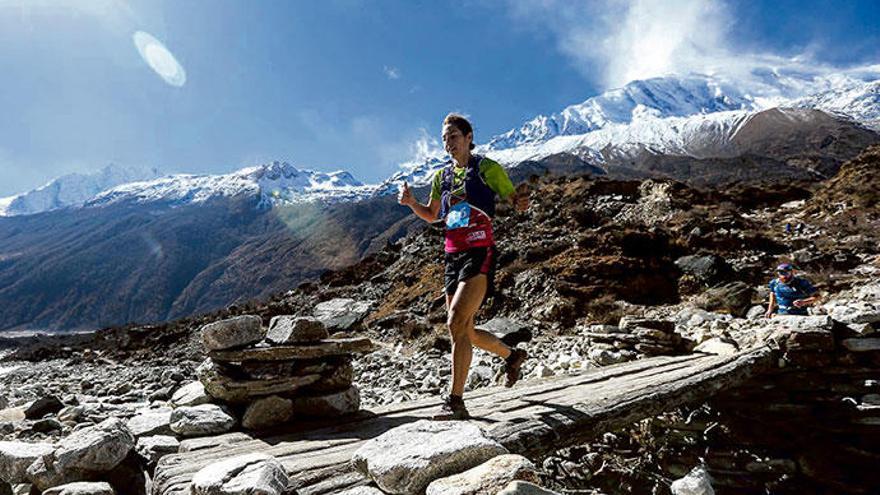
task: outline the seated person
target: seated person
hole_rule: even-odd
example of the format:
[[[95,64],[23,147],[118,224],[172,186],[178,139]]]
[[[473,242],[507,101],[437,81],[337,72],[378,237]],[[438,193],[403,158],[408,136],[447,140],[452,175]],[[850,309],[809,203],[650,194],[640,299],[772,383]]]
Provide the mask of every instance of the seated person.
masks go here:
[[[804,278],[795,276],[793,264],[784,263],[777,266],[777,277],[770,281],[769,285],[770,293],[770,299],[766,315],[769,319],[773,314],[790,315],[807,315],[807,307],[814,305],[819,299],[817,291],[809,281]]]

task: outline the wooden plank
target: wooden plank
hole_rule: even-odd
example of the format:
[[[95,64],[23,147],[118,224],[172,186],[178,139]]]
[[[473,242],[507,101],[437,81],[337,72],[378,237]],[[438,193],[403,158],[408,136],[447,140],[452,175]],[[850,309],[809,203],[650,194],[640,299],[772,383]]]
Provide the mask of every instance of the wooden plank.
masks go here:
[[[492,387],[468,394],[468,406],[475,419],[512,452],[534,455],[582,441],[599,432],[625,425],[687,402],[704,400],[720,388],[740,382],[772,365],[773,361],[769,349],[759,349],[728,357],[697,354],[684,356],[650,358],[589,371],[580,375],[564,376],[526,382],[511,389]],[[181,495],[188,492],[189,481],[194,473],[210,463],[237,455],[258,451],[276,456],[295,481],[299,493],[314,495],[328,493],[364,482],[349,467],[350,456],[364,442],[394,427],[431,416],[438,411],[440,403],[437,397],[410,403],[398,404],[377,408],[374,414],[363,414],[342,419],[338,424],[303,429],[217,448],[163,457],[156,471],[153,488],[154,495]]]

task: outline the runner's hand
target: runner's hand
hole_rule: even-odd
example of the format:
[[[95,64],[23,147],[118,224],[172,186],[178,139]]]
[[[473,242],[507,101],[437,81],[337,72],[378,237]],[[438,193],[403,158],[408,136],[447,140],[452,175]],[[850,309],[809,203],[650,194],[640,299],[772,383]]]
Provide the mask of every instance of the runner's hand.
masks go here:
[[[406,181],[405,180],[399,190],[398,199],[399,204],[406,206],[410,206],[415,203],[415,199]]]
[[[793,300],[793,305],[798,308],[804,307],[809,305],[809,302],[804,300],[795,300],[794,302]]]

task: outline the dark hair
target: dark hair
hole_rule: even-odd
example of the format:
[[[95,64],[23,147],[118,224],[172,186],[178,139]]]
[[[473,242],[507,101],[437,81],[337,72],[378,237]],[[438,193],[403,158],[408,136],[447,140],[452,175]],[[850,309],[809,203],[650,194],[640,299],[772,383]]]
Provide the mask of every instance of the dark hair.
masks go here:
[[[443,125],[451,125],[458,129],[463,135],[473,134],[473,128],[469,121],[462,115],[455,113],[450,113],[444,118]],[[475,146],[472,141],[470,145],[470,150],[474,149]]]

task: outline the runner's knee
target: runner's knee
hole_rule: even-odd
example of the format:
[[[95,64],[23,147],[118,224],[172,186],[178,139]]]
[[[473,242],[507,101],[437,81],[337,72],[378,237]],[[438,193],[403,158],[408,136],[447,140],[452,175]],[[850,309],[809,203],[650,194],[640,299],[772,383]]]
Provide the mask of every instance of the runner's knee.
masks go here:
[[[448,328],[453,339],[469,337],[470,331],[469,324],[470,318],[459,311],[453,309],[449,314],[447,321]]]

